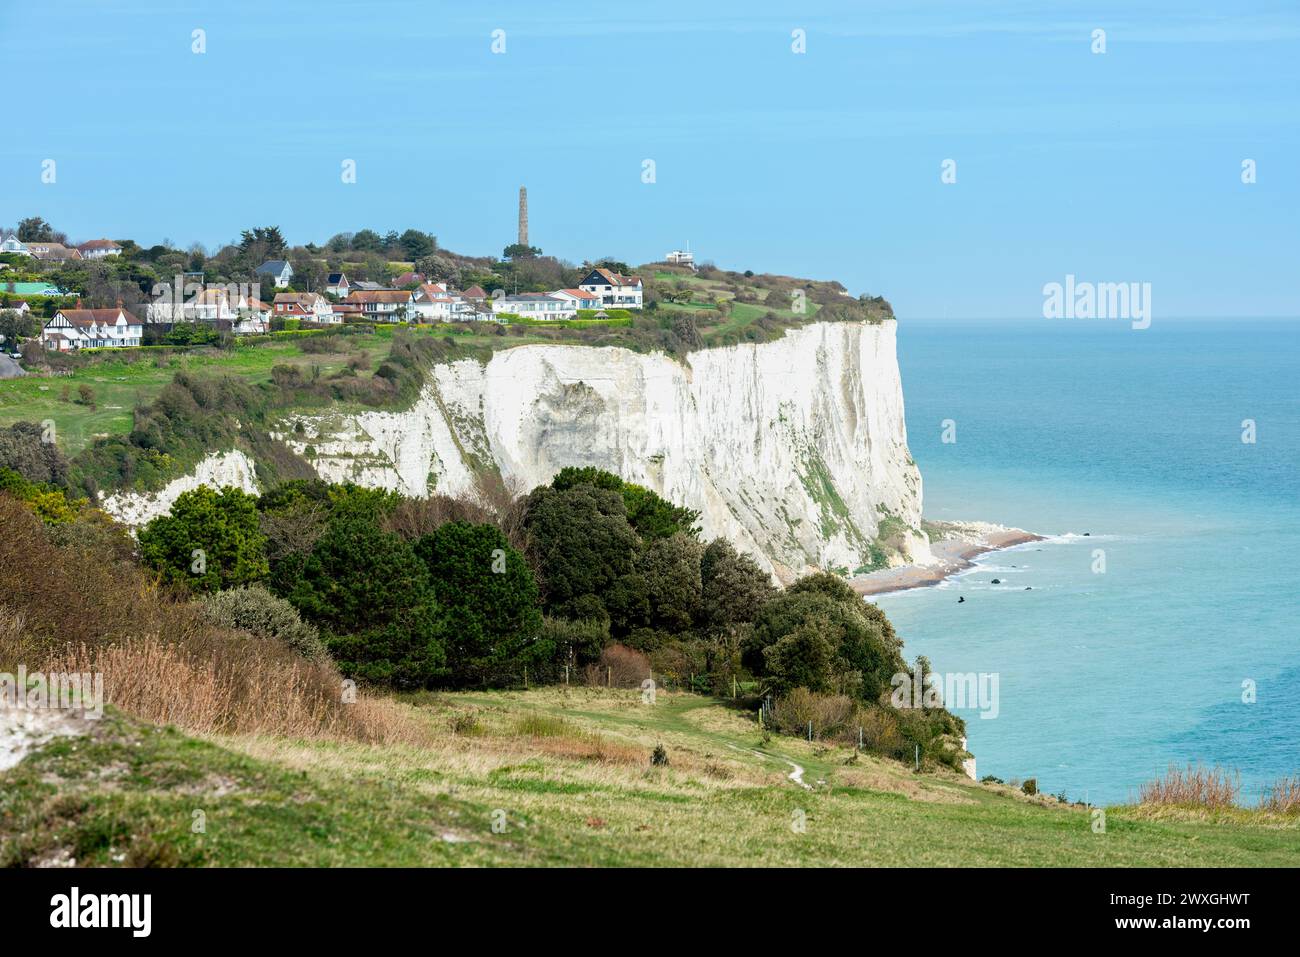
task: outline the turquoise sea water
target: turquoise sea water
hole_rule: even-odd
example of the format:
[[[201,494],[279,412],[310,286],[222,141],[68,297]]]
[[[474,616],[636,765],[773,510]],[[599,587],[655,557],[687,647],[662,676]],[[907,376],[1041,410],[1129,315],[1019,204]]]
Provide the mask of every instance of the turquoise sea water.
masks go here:
[[[992,520],[1053,536],[1051,540],[983,556],[976,568],[938,587],[879,597],[904,639],[908,655],[926,654],[938,672],[986,672],[999,674],[999,715],[983,720],[976,709],[962,710],[980,775],[1037,779],[1040,789],[1102,804],[1132,800],[1141,784],[1174,763],[1197,762],[1240,770],[1244,799],[1253,802],[1266,782],[1300,770],[1300,408],[1300,320],[1165,320],[1143,331],[1115,321],[899,321],[899,347],[910,448],[922,471],[927,518]],[[956,443],[940,441],[945,418],[956,422]],[[1256,443],[1242,443],[1244,419],[1256,421]],[[1243,703],[1243,682],[1254,681],[1256,702]],[[1105,572],[1094,573],[1096,549],[1104,550]]]

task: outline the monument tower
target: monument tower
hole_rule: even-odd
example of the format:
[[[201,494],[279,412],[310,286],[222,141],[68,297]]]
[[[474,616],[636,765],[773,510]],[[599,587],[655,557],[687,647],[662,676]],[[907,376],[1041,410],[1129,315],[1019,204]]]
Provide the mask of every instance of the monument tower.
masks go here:
[[[519,190],[518,223],[518,237],[517,241],[520,246],[528,246],[528,225],[527,192],[525,187],[521,186]]]

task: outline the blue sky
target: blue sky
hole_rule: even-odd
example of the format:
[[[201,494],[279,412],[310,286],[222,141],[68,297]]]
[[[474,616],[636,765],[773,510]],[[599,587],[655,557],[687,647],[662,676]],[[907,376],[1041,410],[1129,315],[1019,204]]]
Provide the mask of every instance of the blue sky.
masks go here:
[[[119,0],[0,1],[0,58],[7,76],[8,132],[0,146],[0,224],[38,213],[77,239],[107,237],[219,246],[250,225],[278,223],[291,242],[321,241],[344,230],[423,228],[459,252],[496,255],[513,237],[517,187],[529,188],[532,242],[573,261],[607,255],[639,263],[684,245],[723,267],[841,279],[852,291],[885,294],[902,317],[1039,316],[1043,284],[1073,273],[1082,280],[1151,282],[1156,315],[1300,315],[1296,277],[1300,251],[1300,8],[1293,2],[1050,3],[900,2],[776,3],[387,2]],[[957,160],[957,183],[939,181],[944,159]],[[1242,160],[1256,160],[1258,182],[1241,183]],[[1106,30],[1106,54],[1091,53],[1091,32]],[[340,181],[344,159],[356,160],[357,183]],[[791,52],[794,29],[806,30],[807,53]],[[206,30],[206,54],[191,52],[194,29]],[[505,30],[506,53],[491,53],[492,31]],[[40,182],[45,159],[56,160],[56,183]],[[641,182],[645,158],[656,163],[656,183]]]

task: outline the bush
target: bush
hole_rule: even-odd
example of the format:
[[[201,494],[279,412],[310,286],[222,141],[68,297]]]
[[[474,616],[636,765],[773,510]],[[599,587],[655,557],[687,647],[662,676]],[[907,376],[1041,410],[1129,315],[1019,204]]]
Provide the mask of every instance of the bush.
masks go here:
[[[142,561],[162,573],[165,581],[195,592],[209,592],[251,583],[266,578],[269,573],[265,552],[265,539],[260,530],[256,498],[236,488],[228,487],[218,492],[204,484],[177,497],[168,515],[155,518],[139,532]]]
[[[1038,791],[1035,778],[1030,778],[1023,782],[1021,789],[1024,794],[1031,796],[1036,795]]]
[[[613,644],[603,650],[596,663],[588,666],[586,676],[588,685],[624,688],[640,688],[643,681],[651,677],[651,670],[648,657],[622,644]]]
[[[273,595],[260,585],[229,590],[206,596],[201,602],[206,618],[215,624],[248,632],[257,638],[284,642],[304,657],[314,661],[328,660],[328,654],[316,628],[302,620],[294,607],[288,602]]]
[[[833,736],[850,729],[858,710],[855,702],[849,696],[816,694],[805,688],[796,688],[787,694],[776,699],[771,714],[772,726],[780,732],[803,737],[807,735],[808,727],[811,721],[814,737],[819,739]]]

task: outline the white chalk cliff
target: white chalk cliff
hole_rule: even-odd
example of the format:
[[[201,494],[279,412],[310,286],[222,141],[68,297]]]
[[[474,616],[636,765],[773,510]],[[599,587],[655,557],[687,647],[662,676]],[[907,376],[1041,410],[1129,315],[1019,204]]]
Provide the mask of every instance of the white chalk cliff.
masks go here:
[[[921,477],[907,450],[894,321],[879,323],[815,323],[788,331],[779,341],[693,351],[684,361],[617,348],[553,345],[520,346],[496,352],[486,365],[469,359],[436,366],[417,402],[407,411],[292,416],[278,434],[326,479],[399,490],[408,495],[477,493],[477,476],[496,469],[508,485],[524,491],[547,482],[563,466],[597,466],[701,512],[704,537],[726,536],[784,581],[813,568],[855,571],[884,555],[892,563],[931,560],[927,538],[920,532]],[[116,508],[140,522],[140,504],[118,495]]]

